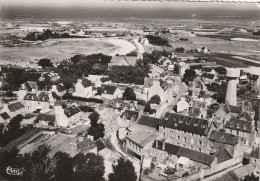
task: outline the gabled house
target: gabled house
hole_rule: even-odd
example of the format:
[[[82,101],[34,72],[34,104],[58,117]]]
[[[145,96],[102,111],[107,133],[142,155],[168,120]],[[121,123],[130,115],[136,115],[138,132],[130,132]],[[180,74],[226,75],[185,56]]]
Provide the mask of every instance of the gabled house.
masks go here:
[[[105,85],[101,93],[101,97],[107,99],[118,99],[122,98],[123,95],[123,91],[117,87],[112,85]]]
[[[21,101],[22,101],[27,93],[32,93],[37,94],[38,92],[38,87],[36,82],[28,81],[25,83],[21,84],[21,86],[18,92],[18,100]]]
[[[200,152],[209,153],[207,149],[208,136],[212,131],[211,123],[206,119],[202,119],[183,115],[174,113],[171,113],[167,112],[164,116],[159,122],[159,131],[162,132],[166,141],[174,144],[177,145],[194,150],[196,150]]]
[[[37,125],[35,126],[40,126],[47,127],[51,126],[52,127],[56,126],[56,118],[54,110],[50,110],[50,111],[42,113],[39,114],[36,119],[34,123]]]
[[[78,81],[75,85],[75,92],[73,93],[74,95],[75,96],[88,98],[93,96],[94,95],[93,92],[92,82],[90,80],[86,79],[78,79]]]
[[[44,110],[42,111],[49,109],[49,104],[50,106],[49,99],[49,95],[47,93],[43,92],[42,92],[38,94],[39,95],[32,93],[27,93],[22,101],[25,107],[25,111],[28,112],[32,112],[38,110]]]
[[[113,56],[110,63],[109,62],[109,67],[118,66],[135,66],[135,65],[137,61],[137,57],[135,56]]]
[[[60,84],[58,85],[53,85],[51,91],[51,92],[55,92],[59,97],[62,97],[66,92],[66,90],[64,86]]]
[[[216,82],[217,78],[218,79],[216,75],[214,74],[208,73],[204,73],[201,75],[202,81],[203,79],[204,84],[210,84]]]
[[[68,127],[72,125],[74,125],[80,121],[80,118],[81,112],[79,108],[77,106],[73,105],[73,106],[63,109],[62,106],[56,106],[54,107],[55,111],[56,119],[56,123],[58,127]]]
[[[8,104],[10,105],[4,104],[4,106],[2,110],[3,114],[5,111],[10,117],[11,118],[12,118],[19,114],[24,114],[25,108],[24,104],[23,104],[20,102],[16,102],[12,103]]]

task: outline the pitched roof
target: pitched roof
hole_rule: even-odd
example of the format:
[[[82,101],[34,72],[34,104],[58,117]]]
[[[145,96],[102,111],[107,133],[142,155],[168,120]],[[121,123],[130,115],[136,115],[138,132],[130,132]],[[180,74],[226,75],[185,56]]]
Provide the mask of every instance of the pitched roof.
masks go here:
[[[76,114],[80,112],[80,109],[74,105],[70,107],[65,109],[64,112],[64,113],[67,117],[71,117]]]
[[[107,139],[103,138],[100,138],[94,142],[96,143],[98,152],[106,148],[112,150],[113,150],[113,146],[111,144]]]
[[[134,133],[130,135],[129,134],[126,138],[129,140],[130,140],[139,146],[143,148],[145,146],[149,143],[155,140],[160,134],[159,132],[155,132],[151,131],[152,132],[142,132]]]
[[[160,120],[159,123],[160,126],[164,126],[168,128],[175,129],[192,133],[200,135],[207,135],[209,130],[209,124],[207,120],[183,115],[174,113],[171,113],[167,112],[163,118],[163,119]]]
[[[28,90],[28,91],[32,91],[32,89],[37,89],[37,83],[36,82],[28,81],[25,83],[25,85]]]
[[[235,106],[226,104],[224,105],[224,109],[228,114],[229,112],[234,113],[241,114],[242,112],[242,110],[240,106]]]
[[[137,120],[138,115],[138,111],[126,110],[124,110],[126,111],[122,113],[120,117],[122,118],[125,114],[127,120],[130,120],[134,115]]]
[[[55,122],[56,119],[55,116],[54,112],[50,112],[46,113],[43,113],[38,115],[36,119],[36,121],[42,121]]]
[[[193,150],[186,148],[180,147],[177,153],[178,156],[182,156],[190,159],[191,160],[204,164],[209,166],[214,161],[215,157],[211,155],[208,155],[208,154]]]
[[[159,124],[160,119],[148,116],[142,115],[138,121],[137,124],[143,125],[155,128],[157,128]]]
[[[210,79],[214,79],[215,76],[213,74],[205,73],[204,73],[200,76],[202,77]]]
[[[214,130],[213,130],[210,136],[209,140],[216,142],[222,143],[230,145],[234,145],[233,146],[238,144],[239,138],[239,137],[232,134],[227,133]]]
[[[225,161],[229,160],[233,158],[231,154],[225,149],[227,148],[222,148],[222,149],[215,153],[214,156],[218,157],[217,158],[217,163],[221,163]]]
[[[240,167],[229,172],[229,173],[232,177],[236,177],[234,178],[240,179],[244,177],[253,173],[255,169],[253,165],[254,164],[247,164],[247,165]]]
[[[250,156],[255,158],[260,159],[259,154],[259,147],[255,147],[257,148],[254,148],[250,154]]]
[[[8,107],[11,112],[14,112],[21,109],[25,107],[21,102],[14,102],[16,103],[9,104]]]
[[[165,151],[169,154],[180,156],[182,156],[191,160],[207,165],[211,165],[211,164],[214,160],[216,157],[211,155],[186,148],[175,145],[165,142],[165,149],[162,148],[163,142],[158,140],[157,139],[158,143],[158,148],[156,148],[156,141],[154,142],[152,147],[160,150]]]
[[[96,143],[90,139],[87,139],[81,142],[77,143],[77,151],[80,152],[87,152],[95,148],[96,147],[97,147]]]
[[[65,87],[59,84],[59,85],[56,86],[58,92],[61,92],[65,90]]]
[[[10,116],[5,112],[4,112],[0,114],[1,117],[5,120],[10,119]]]
[[[137,57],[133,56],[113,56],[111,60],[112,65],[115,66],[135,66],[137,59]],[[121,62],[123,61],[124,63]]]
[[[226,174],[216,179],[213,180],[215,181],[237,181],[228,174]]]
[[[104,94],[108,94],[113,95],[117,88],[118,87],[114,86],[107,85],[103,88],[102,93]]]
[[[228,128],[233,130],[237,130],[239,131],[251,133],[253,126],[252,128],[251,122],[239,119],[230,118],[230,120],[225,124],[225,128]]]
[[[47,102],[49,101],[49,97],[47,93],[42,92],[37,96],[36,94],[32,93],[27,93],[24,98],[24,100],[34,101],[38,101]]]

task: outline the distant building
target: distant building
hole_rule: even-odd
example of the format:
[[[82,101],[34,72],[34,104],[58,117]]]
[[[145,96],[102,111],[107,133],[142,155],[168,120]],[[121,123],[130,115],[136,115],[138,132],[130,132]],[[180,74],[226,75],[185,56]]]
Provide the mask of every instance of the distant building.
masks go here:
[[[93,92],[92,82],[90,80],[86,79],[79,79],[77,83],[75,85],[75,92],[72,94],[75,96],[89,98],[87,97],[92,97],[94,95]]]
[[[107,99],[118,99],[122,98],[123,95],[123,91],[117,87],[112,85],[105,85],[101,93],[101,97]]]
[[[24,98],[22,102],[24,103],[26,113],[27,112],[32,112],[38,110],[44,110],[42,111],[49,109],[50,104],[49,103],[49,97],[47,93],[43,92],[42,92],[38,94],[39,95],[32,93],[27,93]]]
[[[135,65],[137,61],[137,57],[135,56],[113,56],[110,63],[109,64],[110,67],[117,66],[135,66]]]
[[[56,106],[54,107],[55,111],[56,119],[56,123],[58,127],[68,127],[72,125],[74,125],[80,121],[81,110],[76,106],[74,105],[65,109],[62,108],[62,106]]]
[[[26,83],[22,84],[18,92],[18,100],[21,101],[22,101],[27,93],[31,93],[36,94],[38,93],[38,87],[36,82],[28,81]]]
[[[166,113],[164,117],[160,120],[159,125],[159,131],[164,134],[163,135],[167,142],[187,148],[201,152],[206,153],[210,153],[207,149],[208,136],[211,132],[213,128],[208,120],[204,119],[197,118],[174,113]]]
[[[9,115],[5,112],[4,112],[0,114],[0,123],[3,124],[9,123],[10,119],[11,119]]]
[[[13,102],[15,103],[11,103],[8,105],[9,104],[4,104],[4,106],[1,112],[3,113],[6,112],[10,117],[11,118],[12,118],[19,114],[24,114],[25,112],[25,108],[24,104],[23,104],[20,102]]]

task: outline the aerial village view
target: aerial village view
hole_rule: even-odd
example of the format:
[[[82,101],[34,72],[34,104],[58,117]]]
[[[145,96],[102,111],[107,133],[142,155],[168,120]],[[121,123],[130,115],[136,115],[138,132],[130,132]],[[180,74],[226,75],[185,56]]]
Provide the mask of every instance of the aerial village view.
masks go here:
[[[53,181],[167,181],[259,181],[260,160],[259,156],[260,128],[259,116],[260,110],[260,21],[259,3],[227,3],[175,2],[103,1],[89,0],[89,4],[84,1],[63,0],[58,2],[53,1],[11,0],[3,0],[1,8],[0,35],[0,180]]]

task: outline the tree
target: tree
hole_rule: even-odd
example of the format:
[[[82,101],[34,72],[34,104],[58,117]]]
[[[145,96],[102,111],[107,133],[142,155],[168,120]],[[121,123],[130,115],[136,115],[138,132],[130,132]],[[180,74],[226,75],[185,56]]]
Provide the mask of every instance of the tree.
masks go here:
[[[109,181],[136,181],[137,177],[134,166],[133,166],[132,162],[128,160],[121,157],[118,161],[118,163],[119,164],[111,166],[113,167],[113,173],[109,174],[108,179],[109,177]]]
[[[18,168],[18,167],[17,163],[18,165],[17,159],[19,155],[18,154],[19,152],[17,148],[14,148],[10,150],[4,150],[0,152],[0,177],[5,178],[10,178],[10,177],[8,174],[7,176],[6,169],[9,165],[10,166],[15,167],[13,168]]]
[[[182,47],[178,47],[180,48],[176,48],[175,51],[177,53],[184,53],[185,51],[186,50]]]
[[[90,129],[88,130],[88,134],[94,136],[94,140],[96,140],[100,138],[103,138],[104,137],[104,133],[105,129],[103,124],[101,123],[99,124],[97,124],[91,125]]]
[[[100,115],[95,111],[89,115],[89,119],[91,120],[91,125],[96,125],[100,117]]]
[[[186,69],[184,74],[183,77],[184,82],[187,82],[185,83],[190,82],[194,81],[196,73],[194,69]]]
[[[45,59],[41,59],[38,61],[38,65],[39,65],[43,68],[50,67],[54,66],[53,65],[50,59],[44,58]]]
[[[54,172],[55,180],[62,181],[68,181],[72,180],[73,167],[72,162],[72,158],[66,153],[61,152],[57,152],[54,156],[54,159],[56,159],[56,166],[54,170]]]
[[[73,162],[75,170],[74,174],[73,175],[73,180],[82,180],[97,181],[101,181],[103,180],[103,176],[105,172],[105,169],[103,157],[96,155],[92,153],[88,153],[85,155],[81,153],[79,153],[73,158]]]
[[[154,95],[154,97],[153,95],[149,101],[151,104],[160,104],[161,100],[159,96],[158,95]]]
[[[32,153],[27,153],[22,156],[20,160],[20,166],[24,168],[26,170],[23,174],[22,178],[25,180],[43,181],[47,180],[51,179],[50,178],[53,174],[53,169],[55,164],[52,162],[55,161],[48,156],[48,155],[50,151],[50,147],[45,145],[40,145],[37,150],[36,150]]]
[[[123,94],[123,99],[126,100],[136,100],[136,94],[135,94],[133,89],[129,87],[128,86],[125,90],[125,92]]]

